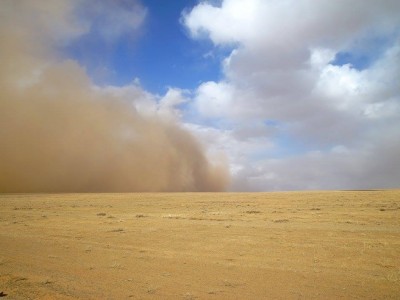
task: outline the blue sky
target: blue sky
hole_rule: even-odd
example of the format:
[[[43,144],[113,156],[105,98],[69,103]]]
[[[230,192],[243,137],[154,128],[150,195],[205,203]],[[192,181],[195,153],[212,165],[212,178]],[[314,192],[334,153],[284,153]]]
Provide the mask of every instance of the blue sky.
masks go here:
[[[342,51],[337,53],[334,59],[331,63],[335,65],[341,66],[345,64],[351,64],[355,69],[360,70],[366,69],[369,67],[383,55],[386,49],[393,45],[396,40],[397,32],[392,35],[384,36],[374,36],[361,38],[355,41],[355,45],[353,51]]]
[[[170,1],[120,0],[116,1],[82,0],[49,2],[39,1],[22,3],[12,2],[5,6],[7,17],[18,11],[18,18],[4,19],[3,31],[21,27],[43,43],[33,48],[48,47],[59,61],[33,64],[33,70],[24,71],[16,84],[24,86],[37,83],[46,65],[71,60],[91,81],[91,89],[104,96],[130,103],[145,118],[150,115],[161,122],[171,122],[190,133],[199,143],[211,165],[224,164],[231,178],[228,191],[259,191],[305,189],[359,189],[400,187],[400,130],[400,2],[396,0],[352,0],[346,1],[272,0]]]
[[[221,77],[220,60],[226,52],[222,49],[215,49],[209,40],[194,41],[190,37],[188,31],[181,23],[182,12],[190,9],[197,4],[198,0],[178,0],[176,1],[147,1],[143,2],[146,12],[146,17],[140,29],[133,33],[128,33],[119,37],[111,43],[103,40],[101,36],[92,33],[79,38],[67,47],[66,53],[86,67],[96,83],[102,85],[106,84],[123,85],[131,83],[135,78],[139,79],[142,86],[147,90],[156,94],[164,94],[168,87],[179,87],[183,89],[193,89],[205,80],[217,80]]]
[[[372,1],[365,2],[354,0],[350,7],[346,4],[321,1],[312,6],[306,1],[287,1],[290,10],[280,2],[255,0],[195,1],[141,1],[139,6],[145,16],[139,26],[111,41],[106,41],[99,35],[91,34],[83,35],[68,46],[67,53],[86,67],[94,82],[101,86],[113,85],[123,87],[138,79],[142,89],[154,95],[159,102],[170,88],[182,90],[178,106],[180,122],[204,144],[210,153],[222,153],[227,159],[233,180],[230,190],[265,190],[321,188],[365,188],[374,186],[378,179],[364,175],[369,172],[385,173],[385,165],[371,166],[369,160],[379,160],[381,149],[375,144],[393,134],[392,126],[397,123],[398,89],[392,78],[399,70],[394,66],[398,60],[399,34],[399,15],[396,2],[387,0],[385,5]],[[386,186],[394,186],[398,179],[391,178]],[[337,173],[348,180],[336,180]],[[354,167],[360,170],[355,179]],[[310,183],[300,178],[313,178]]]

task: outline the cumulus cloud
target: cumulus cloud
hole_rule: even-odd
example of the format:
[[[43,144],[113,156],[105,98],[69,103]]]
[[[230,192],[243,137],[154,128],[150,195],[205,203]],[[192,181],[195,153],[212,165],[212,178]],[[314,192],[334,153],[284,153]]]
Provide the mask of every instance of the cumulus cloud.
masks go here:
[[[253,47],[265,47],[269,48],[283,46],[286,50],[292,46],[298,49],[305,44],[319,44],[338,47],[347,44],[356,35],[362,35],[371,30],[376,34],[393,30],[397,27],[399,3],[395,0],[386,0],[382,2],[371,0],[354,0],[350,2],[342,0],[333,2],[328,0],[317,1],[307,0],[294,1],[290,0],[279,1],[271,0],[251,0],[244,2],[237,0],[223,0],[219,7],[214,6],[206,1],[200,3],[184,16],[184,22],[194,37],[200,37],[207,34],[215,44],[222,44],[236,42]]]
[[[294,156],[283,159],[267,159],[240,169],[234,178],[232,190],[239,191],[247,190],[252,191],[279,190],[324,189],[365,189],[398,188],[399,169],[400,164],[395,159],[400,149],[400,144],[396,141],[377,140],[382,144],[370,144],[363,148],[349,149],[344,146],[337,146],[327,151],[312,151],[300,156]]]
[[[159,101],[158,97],[146,92],[136,83],[124,87],[96,86],[77,62],[64,58],[58,49],[69,42],[88,32],[91,20],[83,20],[79,10],[84,4],[80,1],[5,1],[0,4],[0,142],[0,192],[117,192],[140,191],[219,191],[225,188],[227,181],[227,174],[222,164],[210,162],[203,148],[193,136],[179,124],[174,108],[182,102],[183,97],[178,90],[171,90]],[[104,34],[108,38],[137,27],[141,21],[131,21],[136,14],[125,13],[125,6],[133,2],[121,1],[111,1],[105,4],[101,1],[91,1],[100,11],[95,10],[95,18],[99,18],[103,25],[114,24],[114,20],[122,18],[122,27],[107,28]]]
[[[198,87],[194,99],[193,109],[204,120],[203,127],[208,128],[207,119],[221,118],[213,130],[225,133],[234,126],[235,131],[259,134],[261,123],[265,128],[265,136],[273,146],[266,147],[260,142],[257,155],[240,143],[241,135],[230,135],[230,144],[240,147],[245,158],[236,156],[237,149],[230,151],[230,163],[237,170],[232,190],[256,190],[318,188],[398,187],[400,180],[400,171],[394,171],[388,163],[398,166],[397,154],[387,149],[398,149],[398,132],[392,128],[400,128],[400,93],[398,81],[400,68],[400,2],[392,0],[380,1],[316,1],[304,0],[298,1],[224,0],[219,7],[205,0],[183,15],[183,22],[194,39],[209,38],[218,47],[229,45],[234,48],[222,63],[225,77],[221,81],[204,83]],[[341,62],[339,58],[342,53],[353,53],[353,61]],[[361,68],[357,66],[357,57],[366,56],[369,60]],[[228,143],[223,133],[219,143]]]

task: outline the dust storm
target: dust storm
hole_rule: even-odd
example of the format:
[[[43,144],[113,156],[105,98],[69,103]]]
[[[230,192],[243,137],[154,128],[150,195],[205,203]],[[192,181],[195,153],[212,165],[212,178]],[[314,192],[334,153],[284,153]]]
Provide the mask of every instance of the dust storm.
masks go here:
[[[56,1],[52,4],[41,1],[4,1],[0,9],[0,44],[0,88],[0,192],[88,192],[179,191],[224,191],[228,178],[226,168],[211,162],[207,157],[206,151],[188,131],[184,130],[179,120],[160,117],[157,113],[145,114],[135,108],[135,99],[123,99],[95,85],[84,68],[75,61],[64,58],[59,47],[82,33],[86,28],[73,18],[73,2]]]

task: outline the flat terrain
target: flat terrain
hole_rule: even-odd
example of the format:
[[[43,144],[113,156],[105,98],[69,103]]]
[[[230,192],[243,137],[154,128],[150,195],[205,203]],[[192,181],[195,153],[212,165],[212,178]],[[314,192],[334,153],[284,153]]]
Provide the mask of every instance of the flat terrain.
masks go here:
[[[214,194],[210,193],[154,194],[30,194],[0,195],[0,297],[6,299],[400,299],[400,191],[360,191]]]

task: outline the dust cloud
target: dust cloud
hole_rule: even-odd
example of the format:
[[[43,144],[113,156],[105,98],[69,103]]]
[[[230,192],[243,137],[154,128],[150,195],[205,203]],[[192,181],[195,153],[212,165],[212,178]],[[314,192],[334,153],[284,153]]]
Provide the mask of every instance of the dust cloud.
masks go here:
[[[223,191],[227,185],[228,173],[225,167],[209,161],[204,150],[192,135],[183,129],[177,120],[166,119],[154,114],[143,114],[134,107],[135,98],[127,101],[106,93],[92,83],[86,72],[77,62],[61,58],[57,47],[82,32],[85,28],[71,19],[72,1],[53,1],[49,1],[5,1],[0,4],[0,192],[124,192],[147,191],[157,192],[174,191]]]

